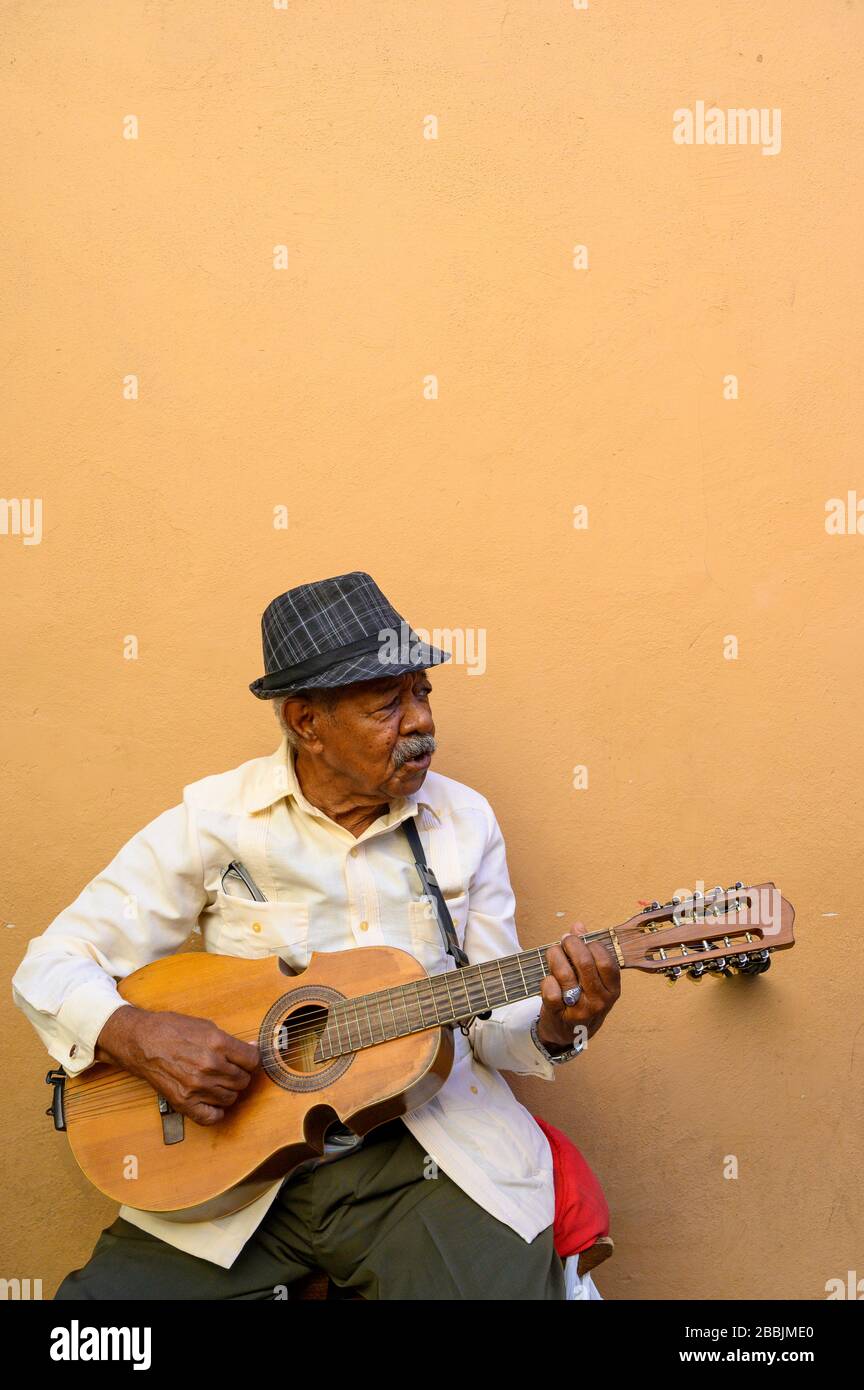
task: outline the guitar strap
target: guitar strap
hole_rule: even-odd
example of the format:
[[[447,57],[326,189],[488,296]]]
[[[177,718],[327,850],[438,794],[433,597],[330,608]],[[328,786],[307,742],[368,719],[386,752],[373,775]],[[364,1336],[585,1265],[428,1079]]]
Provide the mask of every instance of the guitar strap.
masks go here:
[[[400,824],[412,851],[415,865],[424,893],[434,904],[436,915],[446,951],[455,961],[458,968],[463,968],[469,964],[468,957],[459,945],[452,917],[434,872],[427,862],[421,839],[414,816],[410,816]],[[477,1018],[486,1019],[491,1016],[491,1010],[476,1015]]]

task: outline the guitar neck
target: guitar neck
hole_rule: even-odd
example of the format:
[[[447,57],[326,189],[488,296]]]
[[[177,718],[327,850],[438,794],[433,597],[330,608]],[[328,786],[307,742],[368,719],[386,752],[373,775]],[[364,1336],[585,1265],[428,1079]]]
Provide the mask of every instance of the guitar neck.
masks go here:
[[[543,981],[550,973],[546,960],[546,952],[555,942],[520,953],[445,972],[403,985],[348,999],[330,1008],[326,1026],[315,1049],[315,1060],[321,1062],[409,1034],[461,1023],[480,1013],[540,994]],[[606,930],[585,935],[582,940],[601,942],[617,960],[613,932]]]

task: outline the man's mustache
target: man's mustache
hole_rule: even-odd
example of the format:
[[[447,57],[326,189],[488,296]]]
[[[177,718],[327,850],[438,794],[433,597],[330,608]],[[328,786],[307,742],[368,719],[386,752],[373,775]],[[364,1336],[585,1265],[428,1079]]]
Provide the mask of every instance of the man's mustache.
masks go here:
[[[404,738],[395,748],[393,755],[393,760],[396,770],[409,760],[434,753],[436,746],[435,738],[431,735],[417,735]]]

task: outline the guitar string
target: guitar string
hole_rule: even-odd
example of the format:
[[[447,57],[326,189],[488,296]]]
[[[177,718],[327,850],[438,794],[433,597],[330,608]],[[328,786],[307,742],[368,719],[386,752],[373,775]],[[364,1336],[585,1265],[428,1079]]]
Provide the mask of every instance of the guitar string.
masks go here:
[[[342,1044],[342,1028],[348,1033],[349,1053],[395,1039],[386,1037],[376,1038],[368,1006],[373,1003],[381,1010],[381,1001],[386,1001],[396,1023],[396,1004],[392,996],[397,990],[402,992],[401,1006],[410,1022],[407,1007],[419,1008],[421,1028],[410,1028],[409,1032],[427,1031],[458,1021],[458,1013],[445,1020],[424,1021],[423,1006],[429,1002],[438,1013],[438,1004],[443,1003],[451,1011],[454,1006],[450,986],[457,976],[456,970],[341,1001],[331,1010],[324,1028],[302,1023],[277,1029],[277,1035],[287,1045],[262,1049],[261,1058],[266,1061],[276,1059],[289,1064],[302,1055],[302,1045],[308,1039],[316,1041],[335,1029],[338,1046]],[[495,966],[500,979],[490,981],[493,994],[503,986],[504,998],[491,997],[483,979],[472,981],[473,986],[485,990],[482,1005],[472,1003],[466,983],[461,979],[457,982],[466,991],[467,1015],[487,1007],[500,1008],[509,1002],[509,986],[521,986],[522,998],[527,984],[525,970],[542,973],[531,981],[531,994],[536,995],[548,972],[546,959],[529,959],[549,949],[546,945],[512,956],[483,962],[481,966]],[[66,1109],[69,1116],[104,1112],[105,1106],[98,1105],[102,1091],[110,1092],[111,1108],[122,1108],[125,1102],[122,1091],[142,1092],[141,1103],[150,1103],[154,1089],[141,1078],[122,1074],[86,1085],[80,1092],[69,1096]],[[366,1008],[367,1018],[365,1025],[358,1016],[358,1007],[361,1003]],[[600,940],[610,934],[606,931],[591,934],[590,940]],[[358,1030],[360,1044],[353,1046],[351,1028]],[[259,1036],[260,1026],[252,1034],[236,1033],[239,1038]],[[364,1042],[363,1027],[369,1030],[370,1042]],[[448,997],[444,999],[439,982],[444,982]],[[323,1059],[326,1064],[344,1053]],[[346,1016],[353,1005],[354,1018]],[[438,985],[439,996],[437,1000],[433,985]],[[407,1034],[397,1032],[396,1038]]]
[[[291,1066],[303,1056],[303,1045],[308,1039],[316,1043],[335,1027],[340,1050],[342,1045],[341,1028],[347,1030],[349,1047],[323,1059],[317,1066],[325,1066],[337,1058],[415,1033],[432,1030],[457,1022],[462,1015],[426,1023],[423,1016],[423,1004],[428,1002],[438,1009],[433,986],[439,982],[457,980],[465,990],[469,1013],[505,1006],[509,1001],[508,981],[503,977],[506,965],[510,983],[521,985],[523,992],[520,997],[536,997],[543,979],[549,974],[544,960],[533,961],[524,959],[549,949],[546,945],[514,956],[483,962],[482,966],[495,966],[501,976],[500,981],[492,981],[494,990],[504,986],[504,999],[490,998],[483,982],[485,999],[481,1005],[473,1005],[464,980],[459,980],[456,970],[368,994],[342,1000],[329,1011],[327,1022],[323,1028],[301,1023],[288,1028],[282,1025],[276,1035],[300,1046],[265,1048],[260,1053],[262,1062],[276,1060]],[[66,1107],[69,1118],[87,1116],[125,1109],[138,1104],[152,1104],[154,1091],[150,1083],[127,1074],[121,1075],[88,1085],[80,1093],[69,1096]],[[419,1007],[421,1027],[387,1037],[376,1038],[369,1013],[369,1002],[387,999],[395,1022],[396,1017],[392,996],[396,990],[403,991],[402,1006],[407,1015],[407,1005]],[[362,1003],[366,1009],[370,1042],[363,1040],[363,1024],[357,1014],[357,1008]],[[527,983],[522,963],[531,971],[541,970],[540,978],[532,981],[528,994],[524,993]],[[351,1043],[351,1026],[357,1029],[361,1039],[356,1047]],[[588,939],[600,941],[610,933],[606,931],[592,934]],[[260,1036],[260,1026],[252,1034],[239,1033],[232,1035],[239,1038]],[[448,983],[446,1003],[452,1009],[453,1002]],[[110,1091],[103,1103],[95,1092]],[[347,1009],[354,1005],[354,1019],[346,1017]],[[611,938],[603,943],[614,954]],[[415,990],[413,997],[404,995],[404,990]],[[420,989],[427,989],[428,993],[421,997]],[[125,1093],[134,1092],[127,1099]]]
[[[306,1040],[318,1041],[335,1028],[339,1048],[342,1044],[341,1029],[345,1029],[348,1036],[348,1054],[407,1035],[397,1032],[394,1039],[386,1037],[376,1038],[369,1010],[370,1003],[375,1003],[381,1014],[381,1000],[388,1002],[395,1024],[396,1016],[393,995],[396,990],[402,991],[401,1005],[409,1022],[408,1005],[419,1008],[421,1028],[409,1028],[409,1033],[431,1030],[458,1021],[459,1013],[447,1020],[424,1021],[423,1005],[430,1002],[436,1010],[440,1001],[453,1008],[450,984],[455,981],[465,990],[469,1012],[505,1006],[509,1001],[509,985],[516,984],[524,991],[528,984],[523,966],[530,972],[541,971],[539,978],[531,980],[530,994],[520,997],[536,996],[543,979],[549,974],[548,963],[540,954],[550,949],[548,944],[519,954],[480,963],[476,970],[494,966],[501,978],[490,982],[494,991],[504,986],[504,999],[490,998],[483,976],[472,981],[473,987],[483,987],[485,997],[482,1005],[473,1004],[465,981],[457,978],[456,970],[341,1001],[329,1013],[326,1025],[322,1028],[302,1023],[278,1028],[277,1034],[285,1045],[262,1049],[261,1061],[278,1060],[289,1065],[302,1056]],[[68,1117],[105,1113],[106,1109],[121,1109],[136,1102],[136,1093],[140,1093],[139,1104],[152,1103],[153,1087],[141,1078],[123,1074],[84,1086],[78,1094],[69,1095],[66,1107]],[[584,940],[601,942],[613,952],[609,929],[585,935]],[[361,1003],[366,1009],[370,1042],[363,1041],[363,1024],[357,1012]],[[448,998],[436,1000],[435,985],[439,989],[442,981]],[[360,1040],[357,1048],[352,1045],[351,1027],[357,1028]],[[238,1038],[259,1036],[260,1026],[252,1034],[236,1033]],[[340,1052],[322,1060],[325,1064],[346,1053]],[[353,1005],[354,1018],[347,1017],[347,1012]],[[107,1092],[105,1104],[98,1093]],[[127,1101],[124,1092],[132,1092]]]
[[[370,1017],[364,1022],[358,1015],[356,1005],[370,996],[358,996],[356,1000],[340,1001],[338,1018],[333,1017],[335,1010],[331,1010],[324,1028],[307,1024],[297,1025],[293,1030],[278,1028],[275,1034],[286,1039],[286,1046],[264,1047],[260,1054],[262,1062],[277,1060],[290,1066],[303,1055],[303,1044],[309,1041],[317,1042],[327,1034],[335,1032],[337,1042],[341,1047],[343,1030],[347,1035],[348,1052],[354,1052],[408,1035],[398,1032],[392,1037],[375,1037],[376,1026],[386,1027],[382,1016],[380,1025],[374,1025]],[[103,1111],[105,1107],[97,1105],[89,1106],[87,1102],[100,1099],[95,1093],[111,1092],[111,1099],[119,1099],[118,1093],[125,1089],[137,1092],[146,1086],[148,1103],[152,1098],[153,1088],[141,1078],[122,1075],[86,1085],[80,1092],[69,1097],[66,1108],[69,1116]],[[418,1010],[421,1027],[410,1027],[409,1034],[446,1026],[457,1018],[426,1021],[423,1011],[425,1005],[430,1004],[437,1009],[437,1003],[443,1004],[449,1011],[455,1006],[452,997],[436,999],[432,991],[422,996],[418,993],[403,996],[400,1012],[404,1010],[409,1023],[411,1019],[408,1009]],[[518,976],[512,971],[508,981],[496,981],[497,990],[504,984],[505,993],[503,998],[490,997],[490,992],[484,989],[483,1007],[502,1007],[510,1002],[508,984],[519,984],[523,990],[529,983],[525,972],[521,971]],[[530,981],[532,993],[536,995],[545,973]],[[473,1006],[468,995],[466,1001],[468,1008],[465,1017],[480,1006]],[[353,1018],[346,1016],[346,1006],[355,1005]],[[359,1033],[359,1042],[353,1046],[352,1029]],[[343,1053],[337,1053],[322,1060],[327,1064]],[[424,982],[409,982],[402,988],[409,989],[414,983],[422,987]],[[390,1009],[396,1024],[396,1010],[391,1000]],[[231,1035],[243,1039],[244,1033],[239,1031]],[[250,1036],[259,1037],[260,1027]],[[368,1042],[364,1037],[364,1030],[370,1034]],[[539,965],[535,964],[532,969],[537,973]],[[520,997],[532,997],[523,992]]]
[[[342,1028],[348,1033],[348,1054],[394,1039],[385,1036],[376,1040],[370,1016],[365,1024],[359,1018],[357,1008],[362,1003],[368,1013],[370,1000],[380,1005],[377,996],[388,1002],[395,1023],[394,989],[403,991],[401,1003],[409,1022],[408,1007],[419,1008],[421,1027],[408,1029],[413,1033],[432,1030],[458,1020],[459,1015],[447,1020],[424,1021],[423,1006],[428,1003],[437,1009],[439,1002],[452,1010],[453,1004],[449,981],[458,974],[455,970],[437,976],[341,1001],[331,1012],[324,1028],[301,1024],[277,1030],[277,1035],[286,1041],[286,1047],[264,1048],[261,1053],[262,1061],[278,1060],[289,1065],[302,1056],[303,1045],[308,1039],[315,1042],[335,1029],[338,1045],[342,1044]],[[535,996],[548,972],[545,960],[524,960],[549,948],[541,947],[517,956],[481,963],[495,966],[501,979],[491,981],[493,998],[482,980],[471,983],[484,989],[483,1005],[473,1004],[464,981],[457,981],[465,991],[469,1012],[507,1005],[510,985],[521,987],[521,997]],[[100,1113],[135,1103],[134,1094],[140,1092],[140,1103],[152,1103],[153,1088],[142,1078],[123,1074],[87,1085],[79,1093],[69,1096],[66,1109],[70,1118]],[[432,985],[446,979],[447,997],[445,1001],[440,986],[438,999]],[[357,1048],[352,1045],[351,1028],[357,1029],[360,1040]],[[530,995],[523,994],[529,983],[525,971],[540,974],[530,980]],[[238,1038],[259,1036],[260,1027],[252,1034],[235,1033]],[[370,1042],[364,1042],[363,1027],[369,1030]],[[501,999],[493,996],[503,986],[505,993]],[[102,1092],[109,1092],[105,1103],[100,1104]],[[326,1064],[345,1052],[323,1059]],[[591,939],[599,939],[609,933],[596,933]],[[353,1006],[354,1018],[347,1017],[347,1010]],[[131,1091],[128,1102],[122,1092]],[[407,1034],[397,1033],[396,1038]]]
[[[526,986],[525,971],[541,973],[537,980],[532,980],[532,991],[548,975],[547,962],[529,958],[549,948],[541,947],[509,957],[504,957],[481,963],[475,970],[493,965],[501,978],[490,981],[493,992],[504,986],[505,997],[492,999],[482,977],[471,981],[471,989],[483,988],[484,999],[476,1004],[472,1002],[466,983],[455,970],[362,995],[342,998],[330,1009],[327,1027],[319,1028],[302,1021],[293,1025],[281,1025],[276,1031],[284,1043],[303,1037],[322,1035],[334,1026],[361,1029],[364,1025],[357,1015],[358,1006],[363,1005],[368,1013],[370,1005],[380,1008],[386,1001],[395,1020],[396,1001],[392,997],[398,992],[402,993],[401,1007],[418,1005],[421,1010],[427,1002],[437,1009],[438,1003],[453,1006],[451,986],[454,982],[465,991],[469,1012],[483,1011],[487,1005],[500,1008],[510,1001],[507,996],[512,985]],[[94,1082],[86,1088],[91,1095],[102,1086],[115,1084],[119,1078],[109,1078],[102,1082]],[[243,1031],[231,1035],[240,1039],[260,1036],[260,1024],[250,1033]],[[425,1024],[425,1028],[445,1026],[452,1018],[440,1018]],[[279,1046],[266,1055],[270,1057],[281,1055],[282,1050]],[[346,1016],[352,1007],[354,1012],[354,1019]],[[374,1029],[369,1018],[365,1026]]]
[[[483,1010],[488,993],[486,982],[481,979],[474,979],[469,983],[465,982],[460,973],[454,970],[424,980],[406,981],[402,986],[394,986],[362,995],[341,997],[328,1011],[331,1017],[338,1012],[345,1026],[363,1026],[356,1016],[356,1010],[361,1004],[368,1012],[370,1005],[380,1009],[382,1002],[387,1002],[392,1013],[399,1000],[393,1001],[394,995],[410,990],[415,990],[415,997],[404,996],[409,1004],[436,1003],[436,988],[444,1003],[453,1004],[451,987],[454,983],[466,992],[466,1000],[472,1011]],[[502,979],[490,981],[493,989],[501,989],[506,966],[507,984],[522,983],[526,970],[534,972],[541,970],[541,982],[549,973],[540,961],[526,961],[524,969],[511,958],[501,958],[501,962],[483,962],[484,966],[493,963]],[[283,1024],[276,1030],[284,1041],[295,1035],[310,1033],[309,1021],[301,1021],[295,1024]],[[230,1035],[239,1039],[259,1036],[261,1023],[251,1032],[239,1031]],[[468,990],[483,989],[484,1000],[474,1005]],[[344,1018],[350,1007],[355,1010],[355,1019]],[[495,1001],[496,1008],[512,1001],[505,998]],[[438,1019],[427,1026],[443,1025],[447,1020]],[[312,1031],[323,1032],[313,1026]],[[425,991],[422,999],[419,991]],[[325,1007],[313,1004],[309,1007]]]
[[[450,985],[455,981],[467,992],[468,987],[462,978],[466,972],[454,970],[435,975],[355,996],[341,996],[332,1009],[342,1009],[368,1001],[376,1002],[406,990],[428,989],[431,997],[435,988],[442,994],[442,985],[449,992]],[[503,957],[468,969],[477,971],[493,965],[501,976],[506,971],[511,980],[520,980],[522,975],[521,963],[534,972],[540,967],[544,977],[549,973],[543,961],[524,960],[537,953],[531,951],[512,957]],[[308,1025],[303,1022],[291,1027],[286,1031],[306,1031]],[[470,988],[486,987],[482,979],[474,978],[470,983]],[[260,1030],[260,1023],[253,1032],[244,1036],[257,1036]],[[287,991],[285,997],[290,1002],[291,991]],[[493,981],[493,986],[500,986],[500,982]],[[236,1038],[244,1034],[234,1034]],[[508,1002],[501,999],[500,1004]]]
[[[302,1023],[280,1027],[276,1034],[289,1044],[300,1044],[289,1051],[282,1047],[261,1049],[261,1061],[277,1060],[290,1066],[298,1057],[302,1059],[303,1045],[308,1038],[316,1042],[330,1032],[335,1021],[338,1045],[341,1049],[341,1028],[348,1032],[348,1054],[413,1033],[432,1030],[458,1021],[459,1015],[445,1021],[423,1022],[423,1003],[430,1002],[437,1009],[434,986],[457,979],[457,972],[453,970],[439,975],[340,1001],[328,1013],[327,1023],[321,1028]],[[153,1087],[141,1078],[122,1074],[87,1086],[77,1095],[69,1095],[65,1110],[70,1118],[123,1109],[136,1104],[152,1104]],[[475,987],[479,984],[484,990],[485,1002],[479,1009],[501,1007],[510,1002],[505,967],[511,982],[520,983],[524,992],[526,985],[523,962],[530,971],[542,970],[540,979],[532,982],[530,992],[520,997],[536,996],[543,979],[549,974],[547,961],[541,954],[560,941],[511,956],[493,959],[473,967],[479,972],[484,967],[495,967],[502,979],[493,982],[493,988],[505,987],[504,999],[490,999],[482,977],[471,982]],[[419,1007],[421,1028],[409,1028],[408,1033],[397,1033],[393,1039],[385,1036],[376,1040],[368,1006],[374,1001],[380,1010],[380,998],[388,1001],[395,1022],[396,1017],[392,995],[398,990],[403,993],[402,1005],[407,1015],[407,1004]],[[583,940],[602,942],[611,953],[615,954],[610,929],[584,935]],[[366,1008],[370,1042],[364,1043],[361,1021],[357,1015],[357,1007],[362,1004]],[[641,926],[616,928],[619,936],[644,931]],[[460,979],[470,1011],[476,1011],[464,979]],[[356,1048],[351,1044],[351,1025],[358,1029],[360,1041]],[[252,1034],[238,1033],[233,1035],[242,1040],[246,1037],[259,1037],[260,1026]],[[445,983],[448,997],[446,1003],[452,1009],[453,1003],[449,983]],[[322,1061],[325,1065],[345,1053],[340,1051]],[[103,1104],[95,1092],[109,1091]],[[346,1017],[347,1008],[354,1005],[354,1019]],[[414,989],[414,997],[406,996],[404,991]],[[429,990],[425,997],[420,994],[421,989]],[[717,935],[715,923],[710,935]],[[134,1092],[127,1100],[124,1092]],[[340,1017],[334,1019],[337,1009]]]
[[[473,1005],[464,980],[458,979],[458,970],[450,970],[422,980],[409,980],[402,986],[395,986],[352,998],[341,999],[328,1013],[328,1021],[322,1030],[307,1023],[283,1024],[277,1031],[283,1042],[302,1042],[308,1038],[318,1038],[329,1032],[334,1023],[340,1043],[339,1029],[345,1028],[350,1035],[351,1023],[361,1034],[360,1048],[349,1047],[349,1051],[362,1051],[367,1045],[394,1040],[385,1036],[375,1041],[371,1019],[366,1023],[372,1036],[372,1044],[363,1044],[363,1026],[357,1016],[357,1009],[362,1003],[368,1014],[370,1002],[374,1002],[381,1013],[381,999],[386,999],[394,1018],[393,993],[403,990],[403,1009],[406,1004],[418,1005],[422,1024],[422,1005],[428,1002],[436,1007],[435,989],[444,981],[455,981],[463,988],[472,1012],[482,1012],[487,1004],[492,1008],[500,1008],[510,1002],[504,971],[511,980],[524,988],[526,983],[522,963],[530,970],[542,969],[542,979],[532,984],[531,994],[521,994],[525,998],[536,994],[538,985],[550,973],[545,959],[533,960],[527,958],[549,951],[551,945],[560,945],[560,940],[513,955],[484,961],[473,967],[479,973],[486,967],[495,967],[501,976],[501,981],[492,981],[494,988],[504,986],[504,999],[490,999],[482,976],[471,981],[472,986],[482,988],[486,998],[482,1005]],[[69,1095],[67,1109],[70,1114],[75,1108],[81,1116],[83,1100],[95,1097],[104,1088],[130,1087],[137,1092],[142,1086],[153,1092],[148,1081],[122,1073],[117,1076],[87,1084],[78,1095]],[[588,942],[599,941],[615,954],[611,928],[584,934],[582,940]],[[299,1054],[279,1048],[263,1049],[260,1057],[269,1061],[277,1058],[285,1061]],[[425,1031],[445,1026],[447,1022],[457,1022],[458,1014],[454,1020],[437,1020],[412,1031]],[[241,1041],[260,1036],[260,1025],[255,1031],[232,1034]],[[616,928],[619,937],[643,930],[641,926]],[[447,994],[447,1005],[454,1005],[450,993],[450,983],[445,983]],[[415,990],[414,998],[404,998],[405,990]],[[354,1019],[345,1016],[351,1005],[354,1010]],[[423,998],[418,992],[422,990],[429,991]],[[715,926],[712,934],[718,934]],[[395,1034],[398,1038],[407,1034]],[[325,1058],[329,1062],[336,1058]]]

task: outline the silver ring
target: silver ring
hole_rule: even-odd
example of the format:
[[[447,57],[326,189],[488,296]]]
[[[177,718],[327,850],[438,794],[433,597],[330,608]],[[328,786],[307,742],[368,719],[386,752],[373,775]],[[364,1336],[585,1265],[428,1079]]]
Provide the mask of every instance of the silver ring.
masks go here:
[[[581,985],[577,985],[563,992],[563,1000],[566,1007],[574,1006],[577,1003],[583,992]]]

